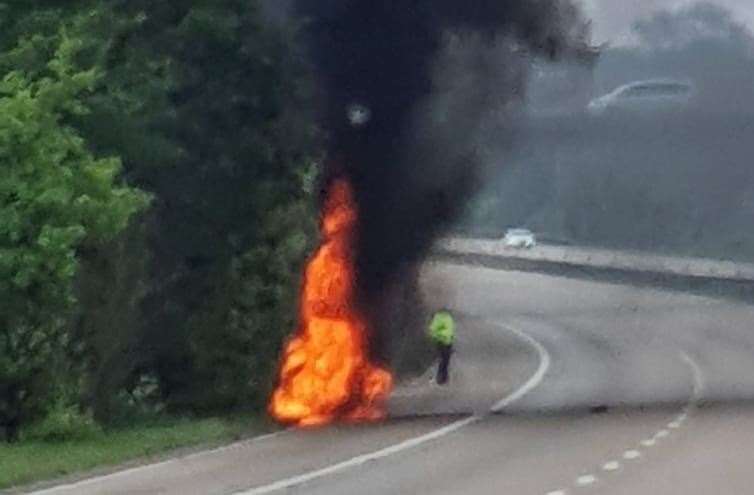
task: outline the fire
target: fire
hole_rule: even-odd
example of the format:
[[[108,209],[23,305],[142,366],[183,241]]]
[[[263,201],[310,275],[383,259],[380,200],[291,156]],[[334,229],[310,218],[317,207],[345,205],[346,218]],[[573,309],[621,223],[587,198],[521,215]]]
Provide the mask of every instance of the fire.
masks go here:
[[[371,363],[368,357],[367,324],[355,309],[353,299],[355,276],[353,257],[353,242],[357,219],[357,211],[349,183],[339,179],[332,184],[324,205],[321,227],[323,242],[306,267],[300,309],[300,327],[285,349],[279,374],[279,384],[272,396],[269,408],[271,415],[281,422],[304,426],[322,425],[338,419],[349,421],[364,421],[377,420],[385,416],[384,403],[392,388],[392,377],[386,370]]]

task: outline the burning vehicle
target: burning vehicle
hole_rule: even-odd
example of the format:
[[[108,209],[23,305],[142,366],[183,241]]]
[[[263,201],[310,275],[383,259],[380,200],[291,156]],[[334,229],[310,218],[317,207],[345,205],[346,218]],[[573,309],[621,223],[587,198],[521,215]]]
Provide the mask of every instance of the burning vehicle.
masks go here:
[[[349,184],[340,180],[332,184],[325,202],[321,226],[323,243],[307,265],[301,299],[301,328],[299,334],[287,344],[280,374],[280,383],[271,400],[270,411],[275,418],[302,426],[313,426],[329,422],[336,416],[353,421],[381,419],[385,413],[381,406],[392,388],[392,376],[385,370],[372,364],[367,353],[367,325],[354,304],[354,285],[355,281],[353,252],[354,230],[358,215]]]
[[[506,116],[522,99],[531,58],[591,57],[587,28],[577,7],[567,0],[510,1],[486,0],[460,3],[455,0],[414,0],[403,2],[377,2],[370,0],[299,0],[293,8],[305,20],[306,45],[321,92],[320,122],[326,133],[327,158],[324,165],[322,187],[321,245],[306,266],[300,301],[299,326],[283,350],[277,387],[270,399],[269,413],[281,423],[303,426],[323,425],[334,421],[366,421],[383,418],[394,378],[389,370],[391,342],[405,338],[407,332],[422,332],[421,328],[407,329],[396,323],[390,287],[401,287],[412,302],[405,311],[419,311],[421,301],[409,291],[417,267],[438,236],[463,212],[467,198],[479,188],[486,162],[478,137],[486,133],[496,141],[509,142],[513,124]]]

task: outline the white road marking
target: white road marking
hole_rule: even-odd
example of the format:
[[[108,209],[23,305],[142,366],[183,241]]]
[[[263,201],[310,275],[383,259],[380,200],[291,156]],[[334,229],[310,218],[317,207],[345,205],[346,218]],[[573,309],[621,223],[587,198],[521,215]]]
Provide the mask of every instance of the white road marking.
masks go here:
[[[290,429],[285,429],[240,441],[213,449],[193,453],[182,457],[172,458],[159,462],[133,467],[105,475],[94,477],[71,483],[59,485],[53,487],[32,492],[28,495],[52,495],[60,493],[78,493],[79,489],[97,483],[119,479],[137,472],[150,470],[177,463],[182,463],[186,461],[200,457],[237,449],[282,435],[290,431]]]
[[[236,492],[236,495],[260,495],[285,489],[353,467],[358,466],[370,461],[389,456],[402,451],[410,449],[453,432],[467,425],[480,420],[482,416],[472,416],[455,422],[421,436],[415,437],[371,453],[361,455],[333,465],[279,481],[266,485],[244,491]]]
[[[583,475],[578,477],[576,480],[576,484],[579,486],[587,486],[595,483],[597,480],[596,476],[589,474],[585,475]]]
[[[248,490],[236,492],[235,495],[261,495],[289,488],[354,467],[407,450],[449,434],[463,427],[480,420],[483,416],[476,415],[452,423],[444,427],[425,434],[373,452],[357,456],[335,464]],[[539,355],[540,362],[537,370],[521,387],[499,401],[491,408],[489,412],[497,413],[521,398],[541,383],[549,368],[551,360],[548,352],[540,343],[523,332],[503,325],[503,328],[516,335],[534,347]]]
[[[704,382],[703,374],[699,366],[689,354],[685,352],[681,352],[680,355],[686,364],[691,368],[693,377],[693,382],[692,403],[695,404],[699,401],[705,385]]]
[[[635,450],[628,450],[624,452],[623,457],[624,459],[629,460],[635,460],[641,457],[641,453],[639,451]]]
[[[704,386],[704,382],[703,375],[699,366],[687,353],[681,351],[680,355],[683,361],[688,365],[691,370],[693,378],[693,389],[689,402],[678,416],[667,424],[668,429],[679,429],[687,419],[689,412],[696,404],[700,399]],[[646,447],[651,447],[656,445],[658,439],[664,438],[670,436],[670,431],[663,429],[655,433],[654,437],[645,439],[640,441],[641,446]],[[588,486],[596,482],[597,478],[594,475],[589,474],[580,476],[576,480],[576,485],[582,487]],[[614,460],[606,462],[602,466],[602,470],[608,472],[613,472],[619,470],[621,466],[620,462]],[[636,460],[640,458],[642,454],[636,449],[626,450],[623,454],[623,458],[627,460]],[[547,495],[565,495],[565,491],[557,490],[548,493]]]
[[[700,399],[704,386],[704,381],[702,371],[696,362],[686,352],[681,352],[680,355],[683,361],[688,365],[691,370],[693,378],[693,387],[691,396],[689,402],[675,419],[667,424],[668,429],[679,429],[687,419],[690,411]],[[651,438],[645,439],[640,441],[641,446],[646,447],[651,447],[656,445],[658,439],[664,438],[670,436],[670,431],[665,429],[661,429]],[[641,458],[641,451],[633,450],[628,450],[623,453],[623,458],[627,460],[635,460]],[[602,465],[603,471],[617,471],[620,467],[619,461],[609,461]],[[586,486],[580,481],[587,481],[589,475],[577,478],[577,484],[581,486]]]
[[[538,354],[540,362],[537,370],[519,389],[492,406],[491,412],[498,413],[513,403],[519,400],[525,395],[538,386],[544,379],[551,363],[551,358],[549,353],[545,347],[539,342],[530,336],[514,328],[498,324],[498,325],[514,334],[534,347]]]

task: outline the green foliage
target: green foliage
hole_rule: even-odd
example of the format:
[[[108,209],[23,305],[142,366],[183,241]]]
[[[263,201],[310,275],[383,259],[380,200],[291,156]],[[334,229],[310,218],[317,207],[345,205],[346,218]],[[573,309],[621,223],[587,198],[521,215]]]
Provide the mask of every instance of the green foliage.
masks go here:
[[[0,444],[0,489],[92,469],[101,466],[113,465],[137,458],[158,455],[173,449],[197,445],[210,446],[250,436],[258,433],[269,426],[245,417],[223,417],[202,419],[176,418],[148,422],[132,421],[129,425],[115,429],[101,430],[97,429],[88,434],[64,441],[53,442],[30,439],[14,444]]]
[[[140,306],[149,289],[148,282],[148,270],[150,259],[145,237],[145,227],[141,216],[120,235],[110,241],[80,251],[80,260],[76,283],[78,306],[72,321],[72,340],[77,344],[71,353],[74,360],[82,365],[84,373],[83,389],[84,403],[91,407],[97,420],[104,423],[120,420],[121,416],[139,413],[142,406],[152,408],[151,402],[133,404],[147,398],[139,393],[140,383],[137,372],[144,363],[139,346],[146,330]]]
[[[102,424],[118,423],[131,416],[160,414],[164,409],[210,411],[263,405],[283,339],[293,326],[300,268],[315,239],[316,134],[309,111],[310,82],[290,28],[264,21],[256,0],[153,2],[145,0],[0,2],[0,165],[7,169],[0,180],[0,322],[0,379],[0,422],[15,436],[19,423],[40,419],[56,425],[62,416],[56,401],[64,376],[67,404],[77,401]],[[144,193],[117,183],[121,178],[149,193],[153,201]]]
[[[262,406],[273,383],[273,375],[283,339],[293,329],[296,322],[299,275],[304,257],[310,248],[308,235],[315,227],[309,207],[305,202],[277,208],[271,212],[259,235],[260,239],[256,245],[245,253],[232,259],[227,273],[222,274],[223,283],[216,286],[215,291],[204,306],[191,321],[191,349],[195,359],[195,370],[191,377],[197,381],[188,398],[193,408],[206,409],[247,407],[251,405]]]
[[[101,432],[101,428],[95,423],[92,417],[82,412],[76,404],[68,404],[60,400],[55,402],[43,419],[23,431],[23,439],[27,441],[60,442],[85,440],[94,437]]]
[[[148,197],[143,193],[114,183],[121,166],[116,158],[97,159],[89,152],[83,139],[62,121],[66,115],[82,115],[87,111],[78,96],[93,87],[97,79],[96,70],[76,71],[71,60],[78,46],[75,40],[64,37],[47,66],[49,75],[33,80],[20,70],[7,73],[0,83],[0,162],[4,170],[0,182],[0,341],[0,425],[7,427],[9,436],[15,436],[20,422],[43,411],[60,361],[60,349],[67,346],[66,317],[74,302],[72,286],[77,267],[76,252],[79,247],[111,238],[126,227],[130,217],[148,204]]]
[[[290,331],[300,264],[312,242],[314,212],[311,190],[306,188],[304,177],[310,177],[314,132],[307,109],[308,79],[289,33],[262,21],[256,2],[224,1],[216,2],[196,1],[168,8],[148,2],[127,2],[122,10],[132,17],[144,12],[145,23],[120,49],[125,53],[154,50],[150,57],[167,59],[171,103],[169,111],[176,118],[156,126],[180,151],[169,167],[146,167],[135,164],[130,173],[158,196],[150,239],[156,280],[145,302],[147,323],[161,330],[146,332],[144,346],[152,351],[150,368],[158,374],[166,399],[172,408],[208,409],[260,403],[265,398],[267,377],[277,361],[277,351],[284,334]]]

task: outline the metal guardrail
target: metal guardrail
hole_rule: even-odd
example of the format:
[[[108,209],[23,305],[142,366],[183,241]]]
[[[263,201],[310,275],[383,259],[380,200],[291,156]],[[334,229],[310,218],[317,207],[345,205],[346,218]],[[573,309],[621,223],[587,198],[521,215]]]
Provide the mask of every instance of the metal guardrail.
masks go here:
[[[598,269],[665,274],[673,276],[725,280],[740,282],[754,282],[754,263],[724,261],[705,258],[679,257],[581,247],[539,245],[530,249],[507,248],[501,240],[458,238],[444,238],[436,244],[436,251],[453,255],[466,256],[483,256],[535,263],[546,263]]]

